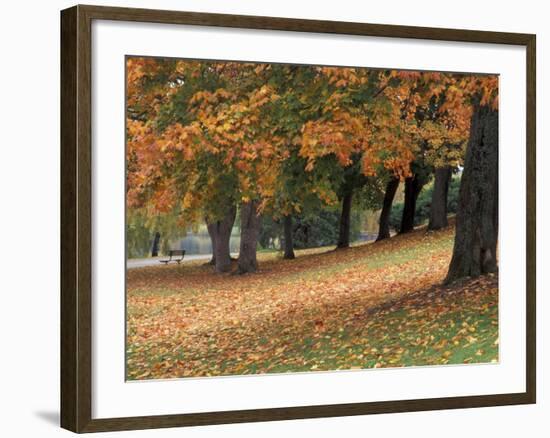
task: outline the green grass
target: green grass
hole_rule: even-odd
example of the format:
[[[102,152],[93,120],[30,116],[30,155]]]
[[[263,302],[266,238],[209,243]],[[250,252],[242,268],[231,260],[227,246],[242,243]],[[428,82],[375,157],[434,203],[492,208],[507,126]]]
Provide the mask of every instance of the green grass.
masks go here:
[[[368,322],[364,330],[354,328],[328,333],[319,338],[306,338],[302,344],[287,352],[287,357],[301,358],[284,364],[271,364],[266,361],[262,366],[271,372],[282,373],[291,371],[330,370],[362,368],[477,363],[498,362],[498,307],[492,296],[484,296],[481,301],[470,307],[461,305],[464,309],[434,317],[431,305],[419,310],[404,309],[379,312],[374,320]],[[305,363],[300,363],[302,357]]]

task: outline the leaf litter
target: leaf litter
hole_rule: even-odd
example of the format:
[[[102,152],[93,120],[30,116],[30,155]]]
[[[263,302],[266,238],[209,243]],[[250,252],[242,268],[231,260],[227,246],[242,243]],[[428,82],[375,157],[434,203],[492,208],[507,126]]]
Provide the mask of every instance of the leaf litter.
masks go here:
[[[444,230],[427,233],[423,228],[381,242],[357,245],[349,249],[334,251],[326,248],[298,251],[296,260],[283,260],[279,254],[259,254],[260,270],[255,274],[242,276],[214,274],[211,267],[195,262],[181,265],[149,267],[127,271],[127,376],[129,380],[292,372],[498,362],[498,275],[493,274],[442,287],[452,252],[454,229],[450,227]]]

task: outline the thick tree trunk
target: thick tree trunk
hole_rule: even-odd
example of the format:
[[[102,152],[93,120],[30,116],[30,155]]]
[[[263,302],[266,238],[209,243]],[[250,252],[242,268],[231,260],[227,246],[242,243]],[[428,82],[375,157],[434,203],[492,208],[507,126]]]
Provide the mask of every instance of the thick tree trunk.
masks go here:
[[[292,217],[289,215],[285,215],[283,219],[284,233],[284,254],[283,259],[294,259],[295,257],[293,248],[292,229]]]
[[[445,227],[448,225],[447,216],[447,211],[448,191],[453,169],[449,166],[444,167],[439,167],[435,169],[435,178],[430,209],[430,214],[428,228],[430,230],[437,230]]]
[[[405,197],[401,225],[400,230],[400,234],[407,233],[414,229],[414,221],[416,209],[416,202],[419,194],[424,184],[421,181],[416,174],[405,179]]]
[[[379,220],[379,232],[376,241],[380,241],[386,239],[390,237],[390,215],[393,202],[397,189],[399,185],[399,178],[392,177],[387,183],[383,203],[383,205]]]
[[[498,112],[486,106],[475,106],[471,122],[470,135],[460,187],[453,254],[445,282],[449,283],[463,277],[473,277],[497,270],[498,208]]]
[[[206,264],[210,265],[215,266],[216,260],[215,253],[216,255],[216,240],[217,230],[216,232],[217,226],[215,222],[211,224],[207,222],[207,228],[211,241],[212,255],[211,260]]]
[[[351,214],[351,210],[353,193],[351,190],[344,195],[342,203],[342,208],[339,226],[339,237],[337,245],[337,248],[343,249],[345,248],[349,248],[350,242],[350,232]]]
[[[214,265],[217,272],[221,273],[230,271],[231,267],[230,246],[230,242],[231,232],[235,221],[236,213],[236,207],[233,205],[228,207],[225,216],[220,220],[213,223],[207,224],[208,231],[211,238],[213,255],[211,261]]]
[[[260,217],[257,211],[258,202],[254,201],[241,203],[241,233],[240,248],[238,262],[238,273],[242,274],[254,272],[257,270],[257,260],[256,255],[258,238],[260,227]]]
[[[160,240],[160,232],[157,231],[154,236],[151,252],[151,257],[157,257],[159,252]]]

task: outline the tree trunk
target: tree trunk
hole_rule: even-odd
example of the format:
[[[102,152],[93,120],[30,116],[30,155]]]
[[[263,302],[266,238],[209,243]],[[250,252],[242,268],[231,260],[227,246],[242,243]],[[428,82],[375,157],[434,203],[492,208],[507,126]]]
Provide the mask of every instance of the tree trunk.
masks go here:
[[[430,214],[428,228],[430,230],[437,230],[445,227],[448,225],[447,216],[447,212],[448,190],[452,175],[452,169],[449,165],[444,167],[439,167],[435,169],[435,178],[430,209]]]
[[[405,198],[401,223],[400,234],[408,233],[414,229],[414,222],[416,207],[416,202],[419,194],[423,186],[423,184],[416,174],[405,179]]]
[[[392,177],[387,183],[383,203],[383,207],[380,215],[379,222],[379,232],[376,241],[380,241],[390,237],[390,224],[389,222],[391,210],[393,202],[397,189],[399,185],[399,178]]]
[[[159,252],[160,240],[160,232],[155,232],[155,233],[152,245],[151,253],[151,257],[157,257]]]
[[[215,222],[211,224],[207,222],[207,228],[211,241],[211,247],[212,255],[211,260],[206,264],[210,265],[215,266],[216,262],[216,256],[215,258],[216,250],[216,237],[217,233],[216,230],[217,226]]]
[[[350,242],[350,234],[351,212],[352,201],[353,191],[349,190],[344,196],[342,204],[342,208],[339,227],[339,237],[337,245],[337,248],[343,249],[345,248],[349,248]]]
[[[295,257],[293,248],[292,229],[292,217],[289,215],[285,215],[283,219],[284,231],[284,254],[283,259],[294,259]]]
[[[260,226],[260,217],[257,211],[258,201],[251,201],[241,203],[241,233],[240,248],[238,262],[238,273],[241,274],[255,272],[257,269],[257,260],[256,255],[258,238]]]
[[[475,105],[472,117],[469,140],[459,194],[458,208],[456,222],[456,232],[452,257],[445,283],[449,283],[463,277],[475,277],[479,275],[497,270],[498,208],[498,112],[486,106]]]
[[[206,225],[211,238],[213,255],[210,263],[214,264],[215,268],[218,273],[228,272],[231,268],[230,245],[230,238],[236,215],[236,207],[233,205],[228,207],[225,215],[222,219]]]

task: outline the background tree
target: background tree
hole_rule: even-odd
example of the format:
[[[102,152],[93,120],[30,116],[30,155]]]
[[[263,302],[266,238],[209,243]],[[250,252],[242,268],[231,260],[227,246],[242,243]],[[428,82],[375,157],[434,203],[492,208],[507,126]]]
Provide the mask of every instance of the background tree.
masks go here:
[[[411,176],[405,178],[404,185],[404,202],[400,227],[399,232],[401,234],[411,232],[414,228],[415,217],[417,209],[417,199],[423,188],[429,181],[431,174],[429,169],[424,162],[415,161],[411,165]]]
[[[428,227],[429,230],[437,230],[446,227],[448,223],[447,219],[448,211],[447,207],[448,203],[448,193],[450,184],[452,177],[452,167],[448,165],[440,167],[436,167],[434,171],[434,187],[432,193],[431,206]]]
[[[426,146],[425,159],[426,163],[434,168],[434,187],[432,193],[431,209],[428,229],[433,231],[447,226],[447,202],[449,185],[454,171],[464,163],[464,155],[469,133],[469,123],[471,115],[471,106],[461,96],[462,92],[457,85],[463,79],[464,75],[446,75],[444,84],[432,95],[428,104],[417,110],[417,117],[420,121],[420,131]],[[463,102],[458,106],[452,105],[458,98]]]
[[[387,176],[387,182],[385,187],[382,208],[379,219],[379,228],[378,235],[375,241],[380,241],[385,239],[390,238],[390,216],[392,209],[393,202],[400,182],[399,178],[393,175]]]
[[[319,172],[305,172],[306,160],[300,155],[301,135],[301,129],[305,122],[316,117],[320,112],[323,93],[323,84],[317,80],[319,73],[317,68],[308,66],[278,65],[273,65],[268,69],[269,77],[267,81],[276,91],[278,97],[264,106],[263,118],[268,119],[272,134],[276,135],[286,145],[285,158],[280,165],[280,173],[275,184],[274,195],[264,206],[263,211],[264,215],[270,216],[283,224],[283,235],[279,236],[282,242],[284,252],[283,257],[287,259],[295,259],[293,237],[293,217],[317,207],[327,200],[322,189],[318,190],[320,186],[318,181],[323,175]]]
[[[416,211],[414,219],[414,227],[424,225],[429,221],[432,208],[433,191],[435,190],[435,181],[433,181],[427,185],[417,198]],[[458,195],[460,184],[460,177],[454,176],[449,184],[447,210],[449,214],[456,214],[458,202]],[[403,202],[398,202],[393,204],[390,215],[390,228],[398,231],[401,225],[403,213]]]
[[[159,254],[160,241],[161,233],[157,231],[156,231],[154,235],[154,236],[151,248],[151,257],[157,257]]]
[[[414,158],[410,137],[414,132],[414,127],[409,117],[404,117],[402,95],[406,94],[406,89],[397,92],[389,91],[400,86],[402,81],[395,71],[326,68],[322,71],[328,79],[328,98],[321,117],[305,125],[303,139],[302,154],[308,158],[308,167],[314,167],[317,158],[332,155],[339,166],[344,169],[342,181],[338,183],[336,190],[342,203],[339,248],[349,246],[349,219],[354,191],[366,184],[374,182],[378,186],[381,179],[386,180],[389,172],[397,181],[410,174],[410,163]],[[387,225],[387,220],[393,196],[391,184],[385,202],[386,208],[382,215],[383,225]]]

